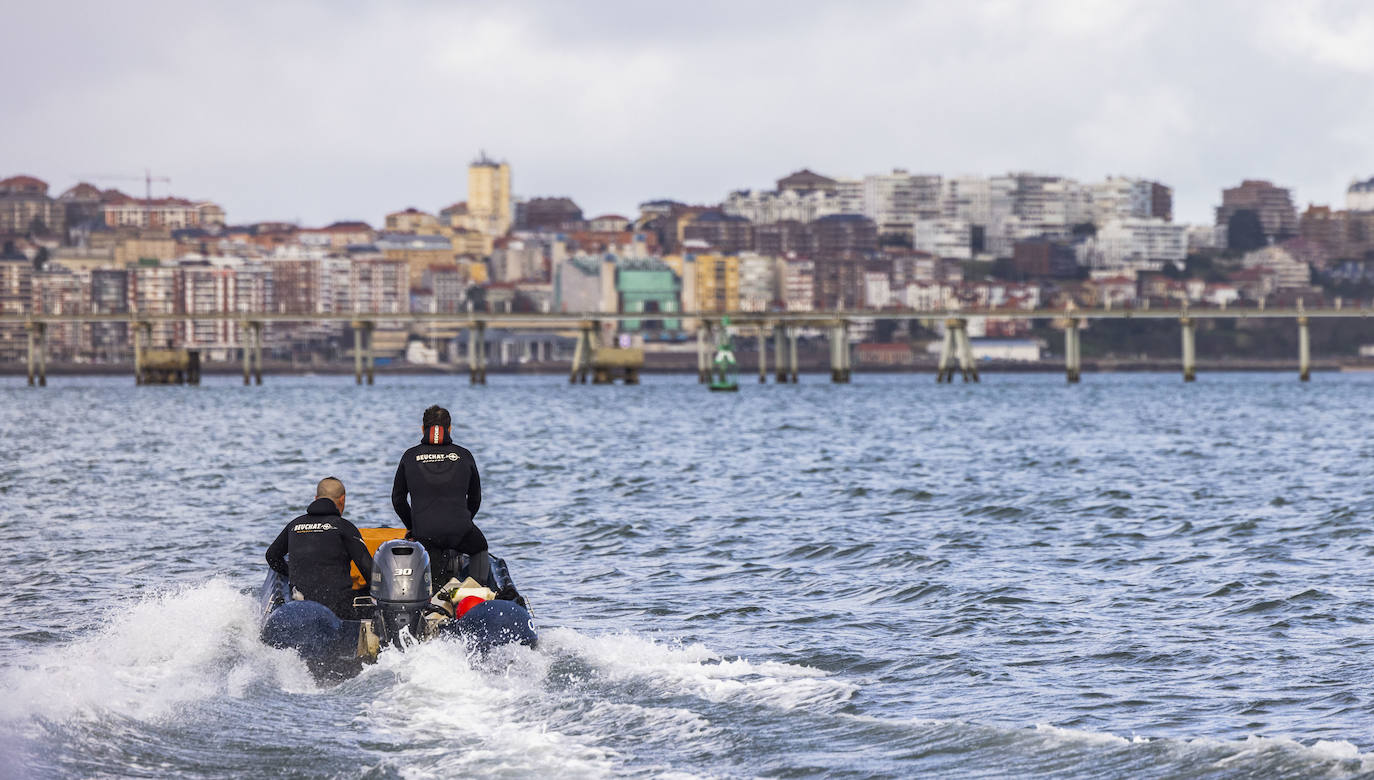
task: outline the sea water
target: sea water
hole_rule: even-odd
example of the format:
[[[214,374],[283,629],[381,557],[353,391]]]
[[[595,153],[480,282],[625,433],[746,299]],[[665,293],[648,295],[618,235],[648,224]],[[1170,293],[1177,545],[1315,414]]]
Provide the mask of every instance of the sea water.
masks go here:
[[[355,387],[350,377],[269,377],[260,389],[213,376],[200,388],[134,387],[130,378],[54,378],[45,390],[0,379],[0,546],[6,583],[0,594],[0,776],[423,777],[433,776],[1294,777],[1374,775],[1374,595],[1369,586],[1374,540],[1374,375],[1206,375],[1193,385],[1162,375],[1090,375],[1071,388],[1057,375],[988,375],[980,385],[936,386],[929,375],[856,376],[853,384],[744,385],[738,395],[710,394],[688,377],[648,377],[640,387],[569,387],[561,377],[496,377],[474,389],[461,377],[380,377],[375,387]],[[482,663],[447,641],[390,654],[350,681],[319,683],[295,655],[259,643],[254,593],[264,575],[263,550],[285,522],[305,509],[321,476],[339,476],[348,488],[347,516],[359,525],[398,525],[388,497],[398,455],[420,438],[420,411],[436,402],[453,411],[455,439],[475,453],[485,494],[478,522],[534,607],[540,646],[506,648]]]

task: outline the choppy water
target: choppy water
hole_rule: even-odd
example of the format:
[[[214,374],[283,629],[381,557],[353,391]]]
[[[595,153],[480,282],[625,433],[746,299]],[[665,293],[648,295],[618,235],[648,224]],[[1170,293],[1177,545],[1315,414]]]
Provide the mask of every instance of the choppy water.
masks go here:
[[[0,382],[0,541],[6,582],[0,600],[10,627],[0,635],[0,775],[108,775],[409,777],[471,775],[1287,777],[1374,775],[1374,596],[1369,587],[1374,509],[1374,375],[1321,375],[1305,386],[1288,374],[1208,376],[1187,387],[1174,375],[1091,376],[1072,389],[1058,376],[988,376],[980,386],[937,387],[929,376],[857,377],[854,385],[745,386],[739,396],[710,395],[688,378],[650,377],[642,387],[569,387],[558,378],[493,377],[485,389],[458,379],[382,377],[374,388],[354,388],[350,378],[272,378],[260,389],[217,379],[200,388],[134,388],[128,379],[57,379],[43,392]],[[534,604],[543,639],[539,649],[509,648],[493,667],[474,666],[458,646],[435,642],[332,687],[315,683],[295,656],[259,644],[251,592],[262,580],[265,543],[310,500],[315,480],[333,473],[349,486],[349,516],[360,525],[395,524],[387,498],[396,457],[418,436],[419,410],[436,401],[454,409],[457,438],[476,453],[487,493],[479,522]]]

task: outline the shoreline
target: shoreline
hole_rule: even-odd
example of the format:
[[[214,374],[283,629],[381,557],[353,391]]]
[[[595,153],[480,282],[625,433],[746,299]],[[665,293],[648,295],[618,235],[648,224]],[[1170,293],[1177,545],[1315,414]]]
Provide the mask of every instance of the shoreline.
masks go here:
[[[1084,360],[1081,373],[1182,373],[1182,360],[1146,359],[1136,360]],[[1197,361],[1196,368],[1199,373],[1298,372],[1297,360],[1229,360]],[[264,361],[262,375],[308,376],[313,375],[345,376],[354,374],[353,362],[309,364]],[[47,376],[133,376],[133,362],[92,364],[86,363],[48,362]],[[1062,360],[1034,361],[985,361],[978,364],[979,373],[1062,373],[1066,370]],[[467,365],[402,365],[375,366],[375,374],[401,376],[459,376],[468,373]],[[570,362],[549,362],[502,366],[488,365],[485,371],[491,375],[566,375],[570,370]],[[938,367],[935,360],[906,365],[853,365],[855,374],[935,374]],[[1311,370],[1315,372],[1353,372],[1374,371],[1374,361],[1347,359],[1343,360],[1312,360]],[[696,367],[690,364],[657,364],[651,361],[641,369],[641,374],[670,375],[695,375]],[[202,363],[201,375],[232,376],[242,375],[242,363]],[[802,361],[798,374],[829,374],[829,366],[821,361]],[[0,363],[0,376],[26,376],[27,370],[25,363]],[[737,374],[740,381],[753,380],[758,375],[757,364],[743,363]],[[771,383],[776,373],[776,367],[769,365],[766,373]]]

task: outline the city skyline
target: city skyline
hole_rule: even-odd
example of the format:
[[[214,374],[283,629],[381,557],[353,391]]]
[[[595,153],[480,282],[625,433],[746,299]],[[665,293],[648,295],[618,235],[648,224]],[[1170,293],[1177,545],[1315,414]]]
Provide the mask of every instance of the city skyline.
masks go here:
[[[0,170],[31,173],[62,188],[98,173],[137,176],[146,168],[173,180],[153,193],[213,199],[238,221],[281,220],[313,224],[378,216],[408,205],[432,211],[463,196],[466,165],[477,148],[516,163],[513,192],[524,197],[570,196],[588,212],[632,215],[638,202],[660,197],[715,203],[731,190],[767,187],[777,176],[805,167],[834,177],[884,173],[894,168],[950,176],[1027,170],[1087,180],[1124,173],[1173,185],[1178,222],[1207,223],[1220,186],[1260,177],[1294,189],[1297,203],[1339,204],[1349,182],[1374,174],[1374,141],[1364,132],[1374,111],[1363,99],[1374,62],[1374,13],[1355,4],[1087,3],[943,5],[871,4],[859,9],[761,4],[725,12],[711,5],[634,15],[628,5],[606,4],[596,14],[549,5],[494,9],[471,5],[336,8],[321,3],[229,10],[175,7],[176,35],[107,7],[60,4],[15,8],[0,40],[15,63],[44,63],[0,88],[12,119],[0,132]]]

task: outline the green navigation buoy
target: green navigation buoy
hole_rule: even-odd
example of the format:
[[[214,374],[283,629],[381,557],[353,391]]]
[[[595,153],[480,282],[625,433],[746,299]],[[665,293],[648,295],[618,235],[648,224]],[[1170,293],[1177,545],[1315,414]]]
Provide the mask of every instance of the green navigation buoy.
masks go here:
[[[740,388],[736,379],[737,362],[734,352],[732,339],[728,330],[729,320],[726,318],[722,320],[721,334],[717,341],[712,363],[711,380],[709,386],[711,392],[736,392]]]

